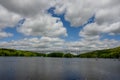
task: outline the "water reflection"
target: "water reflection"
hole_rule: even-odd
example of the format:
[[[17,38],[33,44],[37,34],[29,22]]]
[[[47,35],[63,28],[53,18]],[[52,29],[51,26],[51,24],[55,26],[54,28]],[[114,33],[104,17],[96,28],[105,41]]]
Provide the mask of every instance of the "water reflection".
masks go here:
[[[97,61],[94,59],[85,59],[73,58],[69,59],[63,58],[41,58],[37,57],[27,58],[21,57],[23,58],[17,57],[5,57],[7,58],[1,57],[0,60],[0,80],[120,80],[120,61],[117,60],[115,61],[111,59],[98,59]]]

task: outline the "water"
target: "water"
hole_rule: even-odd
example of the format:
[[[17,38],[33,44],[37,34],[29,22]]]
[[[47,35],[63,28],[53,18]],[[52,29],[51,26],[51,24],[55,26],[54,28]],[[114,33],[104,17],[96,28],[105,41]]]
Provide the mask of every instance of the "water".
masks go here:
[[[31,57],[0,57],[0,80],[120,80],[120,62],[119,60],[111,59],[97,59],[99,60],[93,59],[89,59],[71,58],[49,58]]]

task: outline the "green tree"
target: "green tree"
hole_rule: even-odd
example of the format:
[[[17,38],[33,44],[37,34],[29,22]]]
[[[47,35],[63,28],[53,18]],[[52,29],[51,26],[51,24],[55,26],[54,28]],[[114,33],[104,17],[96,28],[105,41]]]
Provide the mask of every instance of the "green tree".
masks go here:
[[[68,53],[63,55],[65,56],[63,57],[68,58],[73,58],[75,56],[72,54]]]

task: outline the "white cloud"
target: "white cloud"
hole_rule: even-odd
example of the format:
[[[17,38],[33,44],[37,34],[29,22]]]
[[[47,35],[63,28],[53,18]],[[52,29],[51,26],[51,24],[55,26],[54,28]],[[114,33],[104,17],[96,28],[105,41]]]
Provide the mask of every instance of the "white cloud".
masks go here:
[[[17,21],[20,17],[20,16],[12,12],[9,12],[7,9],[0,5],[0,40],[1,38],[10,37],[14,35],[11,33],[9,33],[2,30],[5,29],[7,27],[13,27],[14,23],[15,25]]]
[[[110,25],[108,26],[110,27],[106,27],[104,31],[105,32],[106,32],[114,34],[120,34],[120,22],[115,22],[117,23],[114,23]]]
[[[64,44],[64,40],[59,38],[54,38],[46,37],[42,37],[40,38],[26,38],[19,40],[14,41],[16,40],[14,40],[9,42],[5,42],[5,41],[0,43],[0,47],[9,48],[21,49],[28,50],[35,50],[50,49],[59,48],[63,46]]]
[[[112,48],[120,45],[119,41],[113,39],[111,40],[106,39],[104,40],[91,40],[91,41],[86,39],[82,39],[81,41],[72,42],[68,42],[66,45],[68,49],[72,49],[79,50],[82,52],[90,51],[94,50],[98,50]]]
[[[120,7],[120,6],[116,6],[118,5],[110,7],[109,8],[105,8],[98,10],[98,12],[96,14],[96,20],[97,24],[101,24],[99,25],[106,24],[112,24],[116,22],[120,21],[120,9],[119,11]]]
[[[5,7],[2,7],[2,9],[4,11],[0,11],[4,13],[0,13],[3,17],[0,19],[5,22],[1,22],[1,24],[5,24],[1,26],[5,27],[3,26],[14,25],[17,23],[14,23],[18,21],[22,18],[19,18],[24,16],[26,19],[26,20],[23,26],[22,26],[18,28],[17,27],[17,31],[22,33],[26,35],[27,36],[47,36],[54,37],[63,36],[67,36],[67,34],[66,30],[63,25],[63,24],[60,20],[59,18],[52,17],[51,15],[47,13],[47,9],[48,9],[55,4],[54,3],[52,0],[51,1],[47,0],[35,0],[31,1],[27,0],[24,0],[24,2],[20,0],[8,0],[10,1],[4,0],[0,0],[1,5]],[[12,13],[9,13],[10,12]],[[8,24],[9,23],[11,24]]]
[[[85,38],[93,38],[94,40],[94,38],[98,39],[102,36],[104,36],[102,34],[106,33],[110,35],[112,34],[113,35],[120,35],[120,22],[116,22],[116,23],[111,24],[107,25],[109,24],[98,25],[97,23],[93,23],[88,25],[85,27],[84,27],[82,31],[80,31],[79,35]]]
[[[86,22],[93,14],[96,14],[96,20],[97,24],[102,24],[106,23],[108,24],[113,23],[119,21],[120,21],[120,1],[118,0],[98,0],[100,1],[94,0],[90,1],[90,0],[65,0],[66,1],[57,0],[56,2],[56,6],[55,13],[59,14],[64,13],[65,13],[65,19],[70,22],[72,26],[79,26]]]
[[[7,10],[7,9],[0,5],[0,29],[5,28],[7,26],[12,27],[15,23],[16,25],[16,23],[20,18],[20,16],[14,13]]]
[[[103,29],[103,26],[102,26],[97,27],[99,26],[95,23],[91,23],[93,24],[90,24],[85,27],[84,27],[82,31],[80,31],[80,36],[88,38],[86,37],[94,37],[99,36]]]
[[[31,36],[29,35],[34,36],[45,36],[56,37],[63,36],[67,36],[66,30],[63,26],[63,24],[60,20],[59,18],[52,17],[48,14],[43,14],[45,15],[39,15],[33,18],[30,18],[26,19],[26,21],[23,26],[18,28],[17,30],[22,33],[28,36]]]
[[[113,40],[107,40],[109,39],[101,40],[91,41],[91,42],[88,40],[84,40],[84,39],[80,41],[72,42],[67,42],[62,39],[58,38],[44,37],[38,38],[34,37],[36,38],[25,38],[20,40],[16,40],[15,42],[15,40],[8,42],[3,41],[3,42],[0,43],[0,47],[5,48],[9,48],[25,50],[34,50],[38,51],[43,50],[64,50],[68,49],[69,50],[78,50],[82,52],[90,51],[95,50],[99,50],[108,48],[112,48],[120,45],[119,41]]]
[[[83,40],[90,40],[88,41],[94,40],[98,40],[103,36],[102,34],[106,33],[110,35],[119,35],[120,33],[120,0],[101,0],[99,1],[95,0],[89,1],[91,0],[67,0],[63,1],[57,0],[55,5],[56,7],[55,12],[56,14],[60,14],[65,13],[65,19],[70,22],[73,27],[77,27],[85,23],[86,23],[87,20],[94,14],[95,14],[95,23],[90,24],[84,27],[83,28],[80,32],[79,35],[85,39]]]
[[[0,40],[1,38],[10,37],[14,35],[10,33],[2,32],[0,30]]]
[[[76,1],[72,0],[67,0],[63,1],[57,0],[55,13],[59,14],[64,13],[65,13],[65,19],[70,22],[72,26],[79,26],[86,22],[95,12],[95,8],[91,1],[87,0],[74,0]]]
[[[46,13],[46,10],[50,8],[54,3],[53,1],[55,0],[23,0],[25,1],[19,0],[8,0],[10,1],[6,0],[0,0],[0,2],[3,6],[9,10],[19,14],[23,16],[27,17],[31,16],[29,17],[34,16],[38,14],[42,14],[43,12],[43,15],[45,11]]]
[[[22,27],[17,27],[17,31],[27,36],[41,36],[41,38],[27,38],[15,41],[5,42],[0,42],[0,47],[4,47],[20,49],[24,49],[28,50],[33,49],[56,49],[54,48],[64,49],[65,47],[71,49],[78,49],[82,51],[87,50],[91,50],[109,48],[114,47],[120,45],[118,40],[110,40],[106,39],[104,40],[100,40],[101,36],[103,36],[102,34],[106,33],[111,35],[119,35],[120,33],[120,0],[91,0],[93,1],[87,0],[63,0],[65,1],[57,0],[24,0],[24,2],[21,0],[0,0],[0,38],[9,37],[13,35],[2,30],[9,26],[10,27],[15,27],[12,25],[14,25],[22,18],[26,18],[26,20]],[[57,37],[62,36],[67,36],[67,32],[65,27],[63,25],[59,18],[53,17],[48,13],[47,14],[47,10],[51,7],[55,7],[55,13],[59,15],[60,14],[65,13],[65,19],[70,22],[70,23],[73,27],[77,27],[85,23],[94,13],[96,18],[95,21],[97,22],[88,25],[83,28],[80,32],[79,35],[82,37],[80,41],[73,42],[75,41],[69,42],[65,41]]]
[[[102,0],[98,1],[94,0],[91,1],[87,0],[75,0],[77,1],[69,0],[62,1],[60,0],[55,1],[53,0],[36,0],[32,1],[26,0],[24,2],[20,0],[9,0],[11,1],[4,0],[0,0],[1,5],[3,6],[10,11],[14,13],[16,13],[27,18],[24,27],[18,28],[21,29],[17,31],[24,33],[25,35],[42,36],[52,36],[67,35],[65,28],[64,28],[62,23],[60,20],[57,24],[56,21],[60,19],[56,18],[54,18],[51,16],[47,14],[47,9],[54,6],[55,8],[55,12],[56,14],[60,14],[65,13],[65,19],[70,22],[72,26],[79,26],[83,24],[94,14],[96,14],[96,25],[101,26],[108,26],[108,27],[113,24],[118,23],[119,23],[120,19],[120,4],[119,6],[120,2],[119,0],[105,0],[107,1]],[[88,34],[95,34],[99,31],[94,30],[94,32]],[[59,32],[57,28],[56,30],[54,26],[59,26]],[[51,31],[49,30],[50,28],[51,30]],[[50,27],[47,26],[49,25]],[[5,19],[7,19],[6,17]],[[11,21],[10,23],[12,23]],[[53,33],[54,32],[56,33]]]

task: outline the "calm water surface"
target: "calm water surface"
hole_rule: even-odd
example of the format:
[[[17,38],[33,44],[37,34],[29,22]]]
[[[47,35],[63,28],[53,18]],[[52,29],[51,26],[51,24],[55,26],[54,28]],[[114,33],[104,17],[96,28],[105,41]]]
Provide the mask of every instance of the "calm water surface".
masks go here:
[[[119,60],[111,59],[99,59],[97,60],[93,59],[89,59],[71,58],[49,58],[31,57],[0,57],[0,80],[120,80],[120,62]]]

